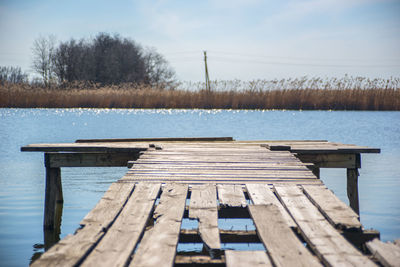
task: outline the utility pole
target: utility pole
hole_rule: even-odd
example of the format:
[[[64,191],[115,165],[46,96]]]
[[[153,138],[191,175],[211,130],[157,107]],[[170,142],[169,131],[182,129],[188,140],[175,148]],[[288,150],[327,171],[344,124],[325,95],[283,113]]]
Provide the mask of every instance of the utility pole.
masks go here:
[[[211,91],[209,77],[207,63],[207,56],[206,51],[204,51],[204,55],[205,67],[205,79],[206,89],[209,93]]]

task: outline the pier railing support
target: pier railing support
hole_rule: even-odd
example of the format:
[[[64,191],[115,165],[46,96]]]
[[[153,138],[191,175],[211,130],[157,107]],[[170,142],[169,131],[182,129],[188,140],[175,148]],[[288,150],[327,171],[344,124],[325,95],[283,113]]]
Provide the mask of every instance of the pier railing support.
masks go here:
[[[351,169],[347,169],[347,194],[351,208],[359,215],[359,206],[358,185],[358,179],[359,173],[357,168],[353,168]]]
[[[61,221],[63,198],[61,178],[61,169],[58,167],[55,168],[50,166],[50,155],[47,153],[45,153],[46,180],[45,196],[44,219],[44,229],[54,229],[56,225],[59,225]]]

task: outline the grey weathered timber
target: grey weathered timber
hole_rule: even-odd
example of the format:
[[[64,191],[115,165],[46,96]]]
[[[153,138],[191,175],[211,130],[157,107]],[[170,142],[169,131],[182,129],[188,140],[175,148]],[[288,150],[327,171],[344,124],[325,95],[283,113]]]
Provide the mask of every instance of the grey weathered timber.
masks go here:
[[[385,243],[377,239],[375,239],[371,241],[366,243],[366,245],[369,250],[375,259],[376,258],[383,266],[388,267],[400,267],[400,246],[395,244],[396,243]]]
[[[218,193],[218,197],[220,205],[230,207],[245,207],[247,206],[247,202],[244,195],[243,190],[241,185],[234,185],[224,184],[226,185],[219,184],[218,186],[217,184]]]
[[[63,204],[63,198],[61,176],[61,172],[60,168],[54,168],[46,167],[46,179],[45,198],[44,217],[44,221],[43,225],[44,229],[54,229],[56,221],[60,219],[61,214],[57,214],[57,210],[62,212],[62,208],[58,207]]]
[[[256,227],[259,236],[266,248],[268,253],[272,260],[275,266],[322,266],[312,254],[304,247],[302,243],[290,229],[277,206],[273,204],[267,205],[252,205],[248,206],[252,218]]]
[[[242,251],[227,250],[225,251],[226,265],[228,267],[241,267],[245,266],[260,267],[271,267],[273,266],[270,260],[267,255],[264,251]]]
[[[348,206],[332,193],[329,189],[324,186],[317,186],[303,185],[304,192],[308,197],[311,201],[319,210],[336,228],[343,229],[349,229],[354,228],[360,230],[362,226],[359,220],[359,216]]]
[[[244,177],[244,178],[275,177],[277,178],[282,177],[301,177],[314,179],[316,178],[310,171],[310,173],[294,171],[293,172],[289,171],[275,172],[276,171],[262,172],[242,171],[244,172],[236,171],[228,171],[224,172],[210,171],[192,171],[194,172],[186,171],[179,172],[175,171],[156,171],[158,170],[150,171],[146,171],[134,170],[127,172],[134,176],[171,176],[176,177],[180,176],[187,177],[200,176],[205,177],[228,177],[226,178],[233,177],[239,178]]]
[[[180,184],[167,184],[163,189],[159,204],[157,206],[153,216],[155,220],[154,226],[146,231],[129,265],[133,267],[146,266],[173,266],[175,257],[181,223],[183,215],[187,195],[188,185]]]
[[[275,186],[275,189],[279,197],[290,213],[296,222],[303,237],[310,247],[327,266],[374,266],[376,265],[349,243],[347,241],[322,215],[297,186],[286,186]]]
[[[275,142],[269,141],[264,141],[263,146],[269,149],[278,151],[280,150],[289,151],[293,153],[306,154],[312,154],[316,153],[320,154],[327,153],[380,153],[380,148],[375,148],[352,145],[353,144],[344,144],[332,142],[324,141],[312,141],[308,142],[300,141],[276,141]]]
[[[194,178],[176,177],[172,178],[154,177],[153,178],[147,177],[134,177],[126,176],[119,182],[141,182],[139,181],[148,182],[166,182],[173,183],[196,184],[212,183],[227,184],[243,184],[250,183],[279,184],[283,183],[294,184],[322,184],[321,180],[315,179],[304,179],[296,177],[282,178],[278,179],[268,178],[255,179],[249,178],[240,178],[232,179],[226,178],[200,177]]]
[[[30,266],[36,267],[49,266],[73,266],[81,262],[87,254],[104,234],[104,230],[107,230],[117,215],[119,213],[134,187],[134,184],[127,184],[113,183],[97,204],[94,209],[91,210],[80,223],[84,227],[80,229],[73,235],[69,235],[52,247]]]
[[[359,215],[359,205],[358,186],[358,178],[359,174],[357,168],[353,168],[355,169],[347,169],[347,194],[351,208]]]
[[[273,193],[266,185],[254,184],[246,184],[247,191],[250,198],[254,205],[266,205],[273,204],[277,206],[281,212],[282,215],[289,227],[296,228],[297,226],[296,224],[282,205]]]
[[[48,156],[48,166],[52,168],[65,167],[126,167],[128,162],[129,161],[137,159],[139,157],[139,153],[122,152],[118,153],[92,152],[72,153],[62,153],[50,152],[45,154]]]
[[[221,258],[211,258],[210,256],[204,255],[176,255],[175,260],[175,266],[179,265],[194,266],[214,266],[212,265],[218,266],[225,265],[224,262],[225,264],[224,256],[221,256]]]
[[[223,165],[225,164],[213,164],[215,165],[203,164],[192,165],[186,166],[182,166],[182,164],[175,164],[173,163],[169,165],[157,164],[149,164],[138,162],[132,161],[132,166],[135,165],[135,170],[153,170],[174,171],[178,170],[193,171],[200,170],[207,171],[205,170],[216,171],[277,171],[307,171],[309,170],[308,166],[296,165],[295,166],[287,165],[281,166],[277,164],[274,165],[270,164],[250,164],[243,166],[231,164]]]
[[[222,243],[259,243],[260,241],[255,230],[227,230],[219,229],[219,233],[220,239]],[[181,229],[180,232],[179,243],[202,243],[203,239],[199,235],[198,229]]]
[[[295,156],[303,162],[316,164],[315,165],[320,168],[360,168],[360,162],[358,159],[357,154],[352,153],[346,154],[337,154],[331,153],[333,154],[298,154]]]
[[[134,191],[121,212],[106,234],[95,248],[85,260],[81,266],[125,266],[139,239],[149,218],[160,189],[160,184],[150,184],[140,183],[135,186]]]
[[[231,137],[190,137],[174,138],[168,137],[166,138],[124,138],[122,139],[118,138],[112,139],[114,138],[108,139],[79,139],[74,142],[79,143],[89,143],[110,142],[159,142],[163,141],[170,142],[175,142],[179,141],[186,142],[197,142],[208,141],[206,142],[215,141],[231,141],[235,140]]]
[[[138,153],[144,151],[149,148],[143,144],[117,143],[49,143],[47,144],[32,144],[25,146],[21,147],[21,151],[26,152],[79,152],[99,152],[114,153],[118,152],[129,153]]]
[[[218,224],[217,195],[216,188],[215,184],[206,184],[204,185],[193,185],[191,189],[191,195],[189,209],[189,218],[198,220],[198,230],[201,238],[206,248],[210,251],[211,257],[219,253],[220,247],[220,240]]]

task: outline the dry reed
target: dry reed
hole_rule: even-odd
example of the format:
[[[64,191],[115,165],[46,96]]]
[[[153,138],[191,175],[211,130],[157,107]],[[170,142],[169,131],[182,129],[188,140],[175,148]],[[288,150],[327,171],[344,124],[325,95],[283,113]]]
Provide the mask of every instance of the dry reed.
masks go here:
[[[317,78],[310,79],[304,78],[269,81],[263,80],[244,82],[238,80],[230,81],[216,81],[212,83],[212,92],[205,92],[203,83],[182,83],[174,90],[163,90],[159,88],[152,88],[144,85],[126,84],[115,86],[102,87],[97,85],[78,84],[65,86],[61,88],[46,89],[36,86],[8,84],[0,85],[0,107],[29,108],[175,108],[255,109],[282,109],[305,110],[400,110],[400,79],[394,78],[386,80],[380,79],[346,78],[325,80]]]

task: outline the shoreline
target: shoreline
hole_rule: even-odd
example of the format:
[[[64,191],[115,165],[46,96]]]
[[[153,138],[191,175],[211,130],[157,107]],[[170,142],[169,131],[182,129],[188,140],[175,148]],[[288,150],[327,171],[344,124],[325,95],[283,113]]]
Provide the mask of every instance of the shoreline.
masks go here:
[[[373,111],[400,111],[400,84],[395,83],[391,86],[379,84],[372,84],[365,87],[350,82],[344,83],[331,84],[322,88],[314,87],[310,84],[305,87],[294,84],[276,88],[265,85],[250,87],[251,83],[238,85],[233,83],[215,83],[215,89],[210,91],[205,90],[200,86],[188,86],[181,89],[170,90],[138,84],[127,84],[104,86],[94,85],[90,86],[78,85],[71,85],[63,87],[45,88],[38,86],[26,84],[0,84],[0,108],[125,108],[148,109],[209,109],[236,110],[311,110],[354,111],[358,110]]]

